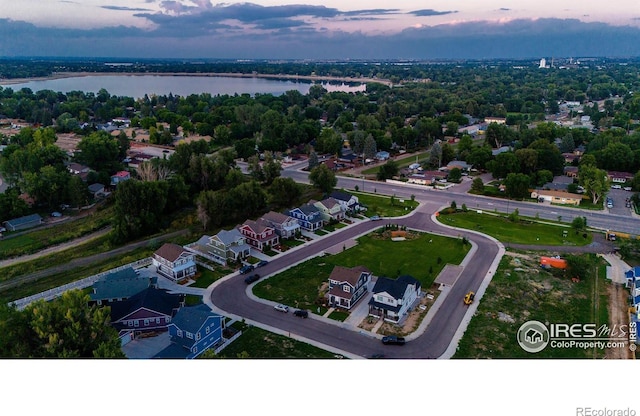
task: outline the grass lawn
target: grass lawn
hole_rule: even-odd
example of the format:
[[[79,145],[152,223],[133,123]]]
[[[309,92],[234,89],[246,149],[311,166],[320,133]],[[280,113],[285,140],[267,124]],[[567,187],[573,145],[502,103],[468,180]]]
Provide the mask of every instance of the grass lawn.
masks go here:
[[[569,227],[565,227],[523,219],[517,224],[510,221],[504,217],[485,213],[479,214],[475,211],[469,211],[437,216],[438,220],[444,224],[466,229],[475,230],[490,235],[504,243],[523,244],[558,245],[574,245],[578,246],[590,244],[592,240],[592,234],[587,232],[587,238],[583,238],[583,233],[577,233]],[[568,231],[567,236],[563,238],[563,231]]]
[[[282,239],[280,242],[280,244],[286,247],[292,248],[303,244],[306,242],[302,241],[293,239]]]
[[[185,297],[185,305],[188,306],[193,306],[197,305],[202,304],[202,296],[196,295],[187,294]]]
[[[531,320],[552,323],[592,323],[599,327],[604,324],[608,324],[608,303],[607,288],[611,283],[606,280],[605,266],[594,255],[589,255],[593,265],[593,274],[585,280],[575,283],[557,271],[547,271],[537,266],[540,253],[533,252],[515,257],[506,254],[501,261],[500,265],[459,345],[454,358],[593,358],[603,358],[605,351],[600,349],[560,348],[553,348],[549,345],[542,351],[534,354],[524,351],[517,342],[517,331],[524,322]]]
[[[33,253],[48,247],[66,242],[94,232],[107,226],[110,224],[113,211],[113,207],[108,207],[85,217],[75,220],[63,222],[58,225],[48,228],[36,228],[29,232],[12,238],[10,232],[4,239],[0,240],[0,259],[14,257]]]
[[[219,279],[224,276],[231,273],[233,270],[220,266],[215,272],[205,268],[198,266],[198,272],[200,273],[200,277],[190,286],[201,288],[206,288]]]
[[[338,310],[331,312],[328,317],[329,318],[334,320],[344,322],[342,321],[346,320],[349,315],[349,313],[342,311],[336,311]]]
[[[396,197],[393,206],[391,202],[391,197],[359,192],[351,192],[358,197],[359,202],[367,207],[366,215],[369,216],[378,215],[384,217],[393,217],[405,215],[414,209],[419,205],[417,201],[405,200],[402,202]]]
[[[296,359],[305,359],[336,358],[334,353],[329,352],[308,344],[252,326],[253,327],[245,327],[241,336],[223,350],[218,357],[221,358],[243,358]]]
[[[445,264],[459,264],[471,247],[463,245],[461,240],[423,233],[417,234],[416,238],[395,242],[378,234],[383,228],[359,239],[356,246],[337,254],[313,258],[256,284],[253,290],[256,296],[299,308],[308,309],[315,313],[318,305],[316,301],[323,297],[328,278],[335,265],[350,267],[364,265],[377,276],[397,277],[402,274],[409,274],[419,280],[425,288],[430,287],[438,274]],[[429,255],[420,255],[415,253],[429,253]]]
[[[422,152],[415,155],[415,154],[410,157],[405,157],[397,161],[400,170],[401,169],[405,168],[416,162],[416,155],[418,162],[416,163],[421,163],[427,161],[429,157],[430,153],[428,152]],[[378,173],[379,169],[382,164],[376,166],[362,171],[363,175],[374,175]]]

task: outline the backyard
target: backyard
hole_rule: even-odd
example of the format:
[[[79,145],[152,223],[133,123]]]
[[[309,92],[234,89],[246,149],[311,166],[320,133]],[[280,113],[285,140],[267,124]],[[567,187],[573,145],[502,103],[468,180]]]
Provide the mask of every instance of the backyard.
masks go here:
[[[463,244],[462,240],[423,233],[408,233],[406,241],[391,241],[383,227],[357,240],[358,245],[334,255],[326,255],[313,258],[258,283],[253,289],[255,296],[296,307],[308,309],[315,313],[323,297],[328,278],[335,265],[350,267],[362,265],[368,268],[376,276],[396,277],[403,274],[409,274],[421,282],[423,288],[429,288],[442,268],[447,264],[460,264],[471,246]]]

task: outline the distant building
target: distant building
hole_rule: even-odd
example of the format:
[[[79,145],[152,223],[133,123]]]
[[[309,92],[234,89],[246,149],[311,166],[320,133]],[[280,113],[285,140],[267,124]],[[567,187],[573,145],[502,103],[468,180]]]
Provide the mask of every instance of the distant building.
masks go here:
[[[41,216],[37,214],[26,216],[10,220],[4,222],[5,226],[8,231],[15,231],[30,228],[40,224],[42,224],[43,220]]]
[[[544,58],[540,59],[539,68],[546,68],[546,60],[547,59]]]
[[[122,182],[131,178],[130,173],[127,171],[120,171],[115,174],[111,176],[111,185],[115,187],[118,183]]]

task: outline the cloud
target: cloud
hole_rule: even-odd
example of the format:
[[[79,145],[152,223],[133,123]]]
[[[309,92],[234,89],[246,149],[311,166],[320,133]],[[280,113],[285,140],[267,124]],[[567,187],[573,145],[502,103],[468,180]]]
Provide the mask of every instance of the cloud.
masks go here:
[[[170,16],[166,14],[155,14],[156,28],[148,29],[120,26],[89,30],[81,29],[44,28],[28,23],[0,18],[0,54],[5,57],[18,56],[52,56],[164,58],[315,59],[466,59],[523,58],[549,56],[618,56],[640,56],[640,28],[629,26],[614,26],[602,23],[587,23],[574,19],[522,19],[501,23],[483,21],[429,26],[407,29],[394,35],[373,35],[360,32],[348,33],[306,24],[288,9],[259,18],[249,13],[226,12],[225,18],[207,19],[200,16]],[[245,25],[264,30],[259,36],[247,32]],[[205,27],[190,28],[188,24],[205,23]]]
[[[353,11],[341,12],[342,15],[347,16],[370,15],[376,15],[395,14],[400,13],[400,9],[369,9],[367,10],[357,10]]]
[[[137,11],[135,12],[144,11],[152,11],[151,9],[143,8],[133,8],[120,6],[106,5],[104,6],[100,6],[101,8],[109,10],[122,11]]]
[[[421,9],[423,10],[418,10],[410,12],[410,14],[412,14],[416,16],[434,16],[445,15],[449,14],[458,13],[458,11],[438,11],[431,9]]]
[[[512,9],[508,8],[502,7],[497,10],[501,11],[509,11]]]

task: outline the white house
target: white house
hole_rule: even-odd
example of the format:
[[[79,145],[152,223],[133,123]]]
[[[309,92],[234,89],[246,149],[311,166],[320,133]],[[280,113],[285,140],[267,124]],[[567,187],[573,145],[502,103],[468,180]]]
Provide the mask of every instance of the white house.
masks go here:
[[[407,315],[409,311],[418,300],[421,292],[421,283],[411,276],[407,275],[403,275],[394,280],[386,277],[379,277],[375,284],[372,293],[372,297],[369,303],[369,315],[382,318],[387,321],[398,323]]]

